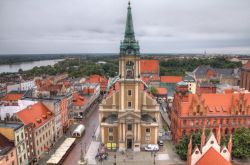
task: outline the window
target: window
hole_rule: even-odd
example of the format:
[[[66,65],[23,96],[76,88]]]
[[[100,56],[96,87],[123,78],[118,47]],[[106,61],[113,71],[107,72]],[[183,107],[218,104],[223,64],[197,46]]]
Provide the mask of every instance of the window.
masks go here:
[[[129,130],[127,131],[132,131],[132,124],[128,124],[127,129]]]
[[[12,158],[14,154],[12,153],[14,152],[11,152],[11,156]]]
[[[150,128],[146,128],[146,133],[150,133]]]
[[[146,136],[145,139],[146,141],[150,141],[150,136]]]
[[[132,95],[132,91],[130,90],[128,90],[128,95],[131,96]]]
[[[20,160],[19,158],[20,161],[20,165],[22,162],[22,157],[20,157]]]
[[[19,135],[17,135],[17,142],[19,142]]]
[[[109,136],[109,141],[113,141],[113,136]]]
[[[213,125],[216,125],[217,120],[215,118],[213,121]]]
[[[12,164],[13,165],[15,164],[13,159]]]
[[[26,154],[24,154],[24,161],[26,158]]]
[[[7,155],[6,157],[6,161],[10,160],[9,159]]]
[[[24,137],[22,132],[21,135],[21,139],[25,138]]]
[[[132,102],[130,100],[128,103],[128,108],[131,108],[132,106]]]
[[[113,128],[108,128],[109,133],[113,133]]]
[[[193,121],[190,121],[190,126],[193,126]]]
[[[183,120],[183,125],[186,125],[186,120]]]

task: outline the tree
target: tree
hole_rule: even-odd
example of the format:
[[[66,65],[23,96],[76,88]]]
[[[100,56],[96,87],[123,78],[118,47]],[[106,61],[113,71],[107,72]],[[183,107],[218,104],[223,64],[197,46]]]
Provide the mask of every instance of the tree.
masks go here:
[[[190,140],[190,136],[184,136],[179,142],[176,146],[176,151],[178,155],[179,155],[182,160],[187,160],[187,156],[188,146]],[[200,148],[201,132],[196,133],[192,134],[192,148],[194,149],[196,146]]]
[[[150,93],[154,95],[157,95],[158,91],[157,88],[156,88],[152,86],[151,88],[150,86]]]
[[[232,139],[233,137],[233,157],[242,159],[249,158],[250,158],[250,130],[244,127],[237,129],[235,133],[234,132]]]

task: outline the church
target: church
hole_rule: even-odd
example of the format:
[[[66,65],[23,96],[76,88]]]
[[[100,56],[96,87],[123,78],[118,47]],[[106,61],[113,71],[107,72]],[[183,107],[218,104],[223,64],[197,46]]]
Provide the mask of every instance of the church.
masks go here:
[[[128,149],[135,151],[140,151],[140,148],[148,144],[157,144],[158,133],[160,124],[160,116],[159,105],[153,96],[149,92],[147,84],[142,79],[140,73],[140,50],[138,41],[135,38],[132,16],[130,2],[127,9],[127,17],[124,38],[120,45],[119,66],[119,80],[115,82],[99,106],[99,117],[101,138],[101,142],[106,145],[111,144],[121,151]]]

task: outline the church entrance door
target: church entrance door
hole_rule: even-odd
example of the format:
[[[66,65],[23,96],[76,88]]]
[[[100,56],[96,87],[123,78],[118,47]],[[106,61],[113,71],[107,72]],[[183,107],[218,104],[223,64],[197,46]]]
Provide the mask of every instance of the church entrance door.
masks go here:
[[[132,139],[127,139],[127,149],[132,149]]]

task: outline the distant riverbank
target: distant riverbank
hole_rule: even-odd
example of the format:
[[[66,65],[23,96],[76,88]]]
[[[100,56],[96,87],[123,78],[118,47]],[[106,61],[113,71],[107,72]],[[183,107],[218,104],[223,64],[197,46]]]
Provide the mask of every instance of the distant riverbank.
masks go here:
[[[11,64],[8,64],[0,65],[0,73],[8,72],[12,73],[14,72],[18,72],[19,69],[22,69],[24,71],[32,69],[34,67],[46,66],[50,65],[52,66],[59,62],[59,61],[63,61],[65,59],[56,59],[52,60],[43,60],[27,62],[23,62]]]

